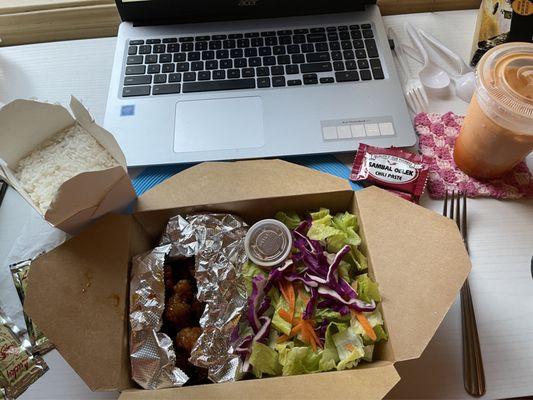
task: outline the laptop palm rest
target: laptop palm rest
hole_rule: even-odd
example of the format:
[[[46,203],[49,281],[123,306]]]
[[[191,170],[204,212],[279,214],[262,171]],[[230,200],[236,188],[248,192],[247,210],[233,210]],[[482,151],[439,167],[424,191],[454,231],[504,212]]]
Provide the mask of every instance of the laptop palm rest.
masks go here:
[[[177,103],[174,136],[174,151],[178,153],[189,152],[238,149],[260,147],[264,145],[263,111],[262,100],[258,97],[236,97],[232,98],[183,101]]]

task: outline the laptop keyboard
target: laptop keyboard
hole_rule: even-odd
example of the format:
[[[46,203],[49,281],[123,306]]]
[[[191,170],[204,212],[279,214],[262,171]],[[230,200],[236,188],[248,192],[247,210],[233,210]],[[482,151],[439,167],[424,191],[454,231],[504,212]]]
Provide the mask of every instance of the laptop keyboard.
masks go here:
[[[170,37],[129,41],[123,80],[122,97],[142,96],[229,90],[289,87],[384,79],[382,67],[371,24],[361,24],[274,31],[206,35],[191,37]]]

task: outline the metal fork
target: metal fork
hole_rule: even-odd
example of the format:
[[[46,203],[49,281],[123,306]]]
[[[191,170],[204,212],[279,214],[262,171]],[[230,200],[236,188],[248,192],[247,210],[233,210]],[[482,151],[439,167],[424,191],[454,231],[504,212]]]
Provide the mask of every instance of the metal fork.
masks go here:
[[[483,396],[486,391],[484,371],[476,322],[474,309],[468,279],[467,277],[460,293],[463,345],[463,377],[465,390],[471,395],[476,397]],[[446,192],[443,209],[443,215],[455,220],[460,231],[467,251],[468,251],[467,232],[467,216],[466,195],[463,193],[452,191],[451,196]],[[450,203],[449,212],[448,211],[448,203]]]
[[[420,81],[410,67],[406,58],[403,46],[399,41],[395,32],[392,28],[388,28],[388,37],[393,40],[394,46],[392,51],[398,61],[401,71],[401,75],[403,75],[403,86],[404,94],[408,107],[415,113],[419,113],[425,111],[428,106],[428,99],[425,91]]]

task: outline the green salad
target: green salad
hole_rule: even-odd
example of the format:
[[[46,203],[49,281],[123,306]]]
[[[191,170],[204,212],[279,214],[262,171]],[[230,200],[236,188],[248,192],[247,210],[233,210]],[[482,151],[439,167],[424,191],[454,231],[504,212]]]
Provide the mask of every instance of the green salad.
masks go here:
[[[297,213],[279,212],[275,217],[287,226],[292,234],[293,244],[291,255],[282,264],[272,268],[263,268],[249,261],[242,267],[249,295],[246,318],[241,319],[236,347],[243,360],[243,370],[251,372],[257,377],[284,375],[292,375],[353,368],[361,361],[372,361],[375,344],[388,339],[381,314],[376,308],[381,299],[378,286],[367,274],[367,259],[358,247],[361,243],[356,216],[347,212],[332,215],[327,208],[307,215],[303,220]]]

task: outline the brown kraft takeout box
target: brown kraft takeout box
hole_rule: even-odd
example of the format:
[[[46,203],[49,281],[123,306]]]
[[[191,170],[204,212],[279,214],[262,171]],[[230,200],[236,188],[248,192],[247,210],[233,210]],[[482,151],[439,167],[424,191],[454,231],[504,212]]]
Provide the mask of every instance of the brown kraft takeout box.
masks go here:
[[[25,309],[92,390],[120,390],[122,399],[147,399],[266,398],[273,399],[296,398],[348,398],[382,399],[400,379],[394,366],[396,362],[418,358],[432,337],[454,300],[470,269],[470,262],[458,230],[453,221],[373,186],[353,193],[347,181],[279,160],[260,160],[222,163],[203,163],[176,175],[141,196],[134,215],[107,215],[77,236],[51,252],[37,259],[32,266]],[[293,210],[301,213],[324,206],[338,212],[347,210],[358,214],[365,252],[369,259],[369,272],[379,284],[383,300],[381,307],[390,340],[376,349],[376,361],[350,370],[293,376],[255,379],[236,382],[149,391],[140,389],[130,380],[128,314],[129,268],[132,256],[154,248],[169,218],[177,214],[207,211],[231,212],[242,217],[250,224],[260,219],[272,217],[278,210]]]
[[[75,233],[90,222],[112,211],[121,210],[135,200],[136,195],[127,172],[126,159],[113,135],[96,124],[89,113],[77,99],[72,96],[70,104],[73,116],[67,109],[60,105],[29,100],[16,100],[0,108],[0,159],[5,162],[0,164],[0,177],[10,184],[38,213],[42,214],[32,201],[13,173],[20,160],[41,144],[59,132],[74,125],[78,124],[93,136],[99,144],[109,152],[119,165],[114,167],[97,171],[89,171],[76,175],[62,184],[49,208],[43,216],[49,223],[68,233]]]

